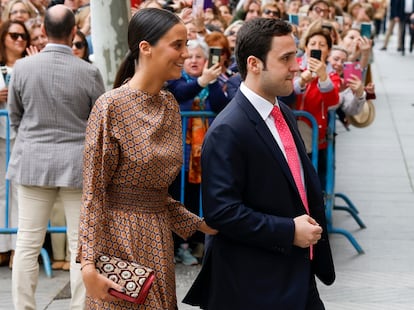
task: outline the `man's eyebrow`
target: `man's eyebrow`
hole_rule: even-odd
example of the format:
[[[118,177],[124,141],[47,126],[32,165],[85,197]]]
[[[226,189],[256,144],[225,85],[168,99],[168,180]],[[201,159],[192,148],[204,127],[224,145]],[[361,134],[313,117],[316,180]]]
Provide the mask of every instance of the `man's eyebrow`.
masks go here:
[[[287,52],[282,54],[281,56],[280,54],[280,58],[289,57],[293,55],[297,56],[296,55],[296,51],[290,51],[292,52]]]

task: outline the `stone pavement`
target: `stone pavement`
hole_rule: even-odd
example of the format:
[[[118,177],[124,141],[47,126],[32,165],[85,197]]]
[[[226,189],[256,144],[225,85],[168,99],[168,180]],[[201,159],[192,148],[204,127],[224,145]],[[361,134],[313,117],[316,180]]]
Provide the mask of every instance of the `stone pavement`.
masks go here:
[[[380,50],[382,37],[376,42],[373,72],[377,93],[375,122],[368,128],[360,129],[352,127],[348,133],[341,125],[337,125],[336,154],[336,191],[346,194],[359,209],[361,218],[367,224],[367,229],[360,229],[353,219],[344,211],[334,211],[333,218],[334,226],[349,230],[364,249],[365,254],[358,254],[345,237],[341,235],[330,235],[338,279],[330,288],[321,284],[319,288],[327,310],[405,310],[414,309],[414,54],[407,53],[404,57],[396,51],[396,37],[393,36],[386,52]],[[59,310],[68,309],[69,299],[54,299],[68,283],[68,272],[55,272],[52,279],[47,278],[42,268],[37,293],[38,309]],[[177,290],[178,300],[182,299],[200,268],[177,265]],[[0,309],[11,310],[11,273],[7,267],[0,267]],[[179,303],[179,310],[197,309]]]

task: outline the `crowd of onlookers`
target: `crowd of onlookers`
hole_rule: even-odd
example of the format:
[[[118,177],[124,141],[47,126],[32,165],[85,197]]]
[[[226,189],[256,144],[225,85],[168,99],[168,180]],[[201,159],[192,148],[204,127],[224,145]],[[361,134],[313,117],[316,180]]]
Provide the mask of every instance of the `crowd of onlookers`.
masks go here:
[[[148,0],[131,6],[131,14],[144,7],[163,8],[174,12],[181,17],[188,31],[188,46],[189,58],[185,61],[181,78],[168,83],[167,87],[179,102],[181,111],[211,111],[219,113],[235,94],[241,82],[234,55],[237,33],[244,22],[257,17],[285,19],[291,23],[297,47],[297,57],[301,70],[292,79],[294,91],[291,95],[280,99],[295,109],[310,112],[319,124],[318,133],[319,175],[323,186],[325,184],[328,111],[333,108],[345,126],[349,126],[349,117],[361,113],[366,102],[376,97],[370,65],[373,61],[373,43],[382,32],[386,35],[381,51],[386,49],[395,24],[399,25],[398,36],[398,50],[405,54],[405,34],[407,28],[412,36],[407,49],[412,53],[414,42],[414,7],[410,0],[314,0],[310,3],[306,0],[207,0],[203,2],[187,0]],[[92,46],[89,1],[79,0],[52,1],[46,0],[1,0],[0,63],[4,83],[0,87],[0,108],[5,108],[7,100],[7,84],[15,63],[18,59],[40,52],[47,43],[47,38],[41,28],[45,11],[51,5],[61,3],[73,10],[78,28],[72,47],[73,54],[89,62],[89,55],[94,52]],[[197,214],[199,209],[201,173],[200,168],[200,154],[203,137],[212,119],[193,118],[188,122],[185,151],[185,206]],[[203,236],[196,236],[188,241],[176,239],[176,260],[188,265],[197,264],[203,255]],[[68,255],[64,245],[65,240],[55,240],[63,235],[52,237],[54,269],[68,269]],[[14,235],[1,235],[0,240],[0,264],[12,263]],[[0,143],[0,174],[4,176],[5,157],[4,123]],[[17,216],[16,194],[12,190],[10,203],[11,217],[10,226],[15,225]],[[51,225],[60,226],[65,225],[61,207],[57,203]],[[0,176],[0,221],[4,223],[4,178]],[[180,199],[181,187],[181,175],[169,189],[174,198]],[[302,118],[299,123],[304,142],[308,144],[309,122]],[[208,66],[211,47],[218,48],[217,63]],[[313,150],[307,144],[309,155]]]

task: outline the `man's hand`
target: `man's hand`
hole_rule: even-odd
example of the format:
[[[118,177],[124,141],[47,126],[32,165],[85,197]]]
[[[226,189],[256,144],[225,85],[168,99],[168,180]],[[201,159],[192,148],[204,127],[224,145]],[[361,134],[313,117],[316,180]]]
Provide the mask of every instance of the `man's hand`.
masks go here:
[[[294,240],[293,244],[299,247],[303,248],[307,248],[311,245],[315,244],[320,240],[321,236],[323,230],[315,220],[306,214],[301,216],[294,218],[295,230]]]

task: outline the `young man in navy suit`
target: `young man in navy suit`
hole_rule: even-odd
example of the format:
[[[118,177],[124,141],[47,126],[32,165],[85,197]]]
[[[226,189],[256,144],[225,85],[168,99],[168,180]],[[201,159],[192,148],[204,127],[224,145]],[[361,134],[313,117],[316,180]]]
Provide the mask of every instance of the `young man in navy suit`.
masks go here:
[[[315,275],[327,285],[332,284],[335,278],[333,262],[327,233],[322,192],[317,175],[307,155],[297,127],[295,117],[285,104],[277,100],[276,96],[287,96],[293,91],[292,80],[299,69],[296,59],[296,48],[290,24],[282,20],[257,18],[244,24],[238,34],[236,45],[236,58],[243,82],[234,98],[214,121],[206,136],[202,152],[202,171],[203,209],[206,222],[220,232],[207,240],[205,260],[201,272],[183,302],[206,309],[219,310],[242,310],[246,309],[275,310],[325,309],[316,288]],[[280,116],[286,123],[285,131],[290,131],[293,152],[298,160],[296,179],[292,175],[286,151],[283,136],[275,124],[279,116],[273,116],[274,106],[278,106],[281,112]],[[297,179],[305,190],[299,191]]]

